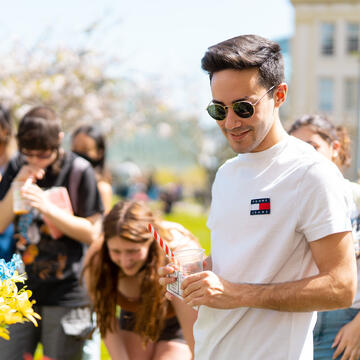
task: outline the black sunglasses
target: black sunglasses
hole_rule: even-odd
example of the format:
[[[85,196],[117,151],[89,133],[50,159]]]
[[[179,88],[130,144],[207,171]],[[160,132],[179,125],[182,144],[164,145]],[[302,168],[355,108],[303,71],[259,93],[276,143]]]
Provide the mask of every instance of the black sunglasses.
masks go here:
[[[208,114],[214,119],[218,121],[223,121],[226,117],[228,112],[228,108],[231,106],[236,115],[242,118],[249,118],[253,115],[255,111],[255,107],[265,96],[269,92],[275,87],[275,85],[268,89],[265,94],[261,97],[254,103],[247,101],[237,101],[233,103],[229,106],[225,106],[220,104],[211,102],[208,106],[207,109]]]

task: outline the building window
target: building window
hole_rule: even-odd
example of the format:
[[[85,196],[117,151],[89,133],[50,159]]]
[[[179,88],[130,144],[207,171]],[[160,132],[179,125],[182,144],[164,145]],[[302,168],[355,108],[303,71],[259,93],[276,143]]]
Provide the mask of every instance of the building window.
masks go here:
[[[345,81],[344,96],[345,96],[344,103],[345,108],[344,110],[348,113],[356,113],[360,104],[358,104],[360,94],[360,81],[355,79],[346,79]]]
[[[333,55],[335,51],[335,25],[331,23],[322,23],[321,26],[321,54],[324,55]]]
[[[334,83],[332,79],[326,78],[321,78],[319,82],[319,110],[323,112],[327,112],[328,113],[333,111],[333,101],[334,87]]]
[[[358,23],[348,23],[347,26],[346,43],[347,53],[351,53],[359,51],[360,49],[359,42],[360,44],[360,24]]]

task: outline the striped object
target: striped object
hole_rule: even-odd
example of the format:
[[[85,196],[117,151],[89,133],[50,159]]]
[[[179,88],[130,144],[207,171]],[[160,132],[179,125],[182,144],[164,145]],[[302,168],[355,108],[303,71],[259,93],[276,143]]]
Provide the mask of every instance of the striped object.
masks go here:
[[[165,253],[167,257],[174,259],[175,258],[174,254],[171,250],[167,243],[164,241],[162,239],[151,224],[149,224],[148,227],[149,232],[151,232],[153,236]]]

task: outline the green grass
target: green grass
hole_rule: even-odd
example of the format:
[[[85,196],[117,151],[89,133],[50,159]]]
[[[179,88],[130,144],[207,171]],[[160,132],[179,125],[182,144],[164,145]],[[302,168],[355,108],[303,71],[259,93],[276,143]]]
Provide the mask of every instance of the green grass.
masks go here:
[[[201,246],[205,249],[205,252],[208,256],[210,253],[210,230],[206,227],[207,215],[201,214],[194,214],[178,211],[180,212],[175,212],[164,217],[167,220],[176,222],[182,225],[190,231],[197,237],[200,242]]]
[[[201,245],[205,250],[205,252],[208,256],[210,253],[210,233],[208,228],[206,227],[207,215],[175,210],[176,211],[171,214],[164,216],[165,220],[177,222],[182,225],[190,231],[199,239]],[[111,360],[111,359],[103,342],[101,344],[101,360]],[[35,355],[34,360],[40,360],[42,356],[42,350],[40,345]]]

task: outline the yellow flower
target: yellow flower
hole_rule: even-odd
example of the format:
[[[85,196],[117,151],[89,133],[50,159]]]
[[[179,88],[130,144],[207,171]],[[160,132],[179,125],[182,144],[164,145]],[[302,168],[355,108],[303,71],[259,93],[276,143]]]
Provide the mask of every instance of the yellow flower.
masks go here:
[[[32,305],[34,304],[34,301],[30,301],[29,299],[33,293],[29,290],[23,290],[25,291],[20,291],[16,297],[17,303],[17,310],[25,317],[31,321],[32,321],[35,326],[37,326],[37,322],[35,318],[40,319],[41,319],[40,315],[39,315],[33,311]]]
[[[22,314],[17,312],[16,310],[12,309],[8,306],[4,305],[0,310],[0,323],[3,323],[7,325],[10,324],[18,323],[19,322],[23,322],[23,318]]]
[[[0,289],[0,296],[7,298],[15,296],[17,292],[17,287],[15,283],[12,279],[7,279],[9,280],[4,280],[1,282]]]
[[[23,283],[25,282],[27,277],[26,278],[26,274],[21,274],[20,276],[16,270],[11,278],[13,282],[19,282]]]
[[[3,325],[0,325],[0,337],[5,338],[3,339],[8,340],[10,339],[9,332]]]
[[[21,265],[21,260],[20,256],[15,254],[11,260],[12,261],[6,263],[4,259],[0,259],[0,337],[9,340],[9,332],[6,327],[11,324],[27,321],[31,321],[36,326],[38,325],[36,319],[42,319],[39,315],[35,313],[32,307],[35,301],[30,301],[30,299],[32,292],[25,287],[19,291],[16,284],[18,282],[24,283],[26,279],[26,274],[19,275],[15,269]]]

